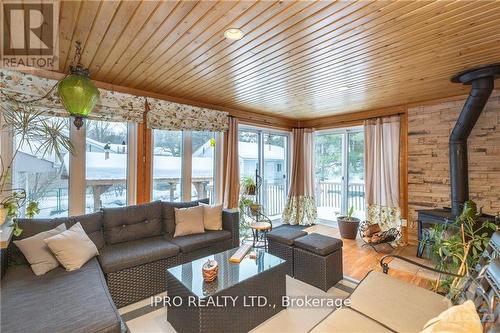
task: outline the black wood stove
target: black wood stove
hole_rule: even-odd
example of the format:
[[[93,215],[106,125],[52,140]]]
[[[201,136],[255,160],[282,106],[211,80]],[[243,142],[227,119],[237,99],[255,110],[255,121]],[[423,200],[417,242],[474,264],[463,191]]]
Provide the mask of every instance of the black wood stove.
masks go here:
[[[418,210],[418,234],[419,244],[421,244],[422,237],[425,229],[434,224],[443,224],[454,220],[461,212],[464,202],[469,200],[468,167],[467,140],[494,88],[494,82],[496,78],[500,77],[500,64],[496,64],[466,71],[458,74],[450,80],[455,83],[462,83],[466,85],[471,85],[471,90],[462,111],[450,136],[449,143],[450,167],[451,197],[451,208],[434,209],[426,210]],[[495,221],[495,217],[490,215],[483,214],[477,221]],[[421,257],[423,249],[420,245],[416,256]]]

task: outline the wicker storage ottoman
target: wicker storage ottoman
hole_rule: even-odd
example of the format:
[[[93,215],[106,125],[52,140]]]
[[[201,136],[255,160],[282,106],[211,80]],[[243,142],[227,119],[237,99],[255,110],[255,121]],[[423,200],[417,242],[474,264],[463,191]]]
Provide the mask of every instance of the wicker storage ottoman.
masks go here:
[[[314,233],[308,235],[294,240],[294,253],[293,257],[294,261],[294,277],[300,280],[326,291],[333,286],[343,278],[342,253],[342,248],[343,244],[342,240]]]
[[[294,260],[293,254],[294,256],[293,248],[294,240],[300,237],[306,236],[307,232],[303,231],[301,226],[295,226],[284,225],[277,227],[267,234],[268,250],[269,253],[278,257],[282,259],[286,260],[287,270],[287,274],[293,277],[294,269],[293,270]]]

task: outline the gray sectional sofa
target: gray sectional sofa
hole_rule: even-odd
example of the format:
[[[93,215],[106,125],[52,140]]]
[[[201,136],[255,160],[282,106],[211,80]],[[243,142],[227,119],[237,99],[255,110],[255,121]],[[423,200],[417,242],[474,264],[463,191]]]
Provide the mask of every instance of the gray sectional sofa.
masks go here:
[[[8,249],[8,268],[1,282],[1,331],[10,332],[124,332],[126,328],[116,309],[166,290],[166,268],[196,259],[206,255],[222,251],[239,245],[239,217],[237,211],[223,210],[223,229],[219,231],[206,231],[206,233],[173,238],[175,227],[174,209],[198,205],[199,201],[176,203],[155,201],[150,203],[122,208],[104,208],[99,212],[75,217],[48,219],[19,219],[18,223],[23,230],[22,239],[65,223],[68,228],[79,221],[101,254],[87,263],[78,271],[66,272],[61,266],[42,276],[35,276],[20,251],[12,243]]]

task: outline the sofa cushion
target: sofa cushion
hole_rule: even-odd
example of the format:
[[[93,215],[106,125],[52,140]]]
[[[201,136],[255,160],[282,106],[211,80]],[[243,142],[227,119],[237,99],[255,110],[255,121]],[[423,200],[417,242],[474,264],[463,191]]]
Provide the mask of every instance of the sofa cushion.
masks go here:
[[[104,236],[107,244],[112,244],[161,235],[162,233],[161,219],[162,213],[160,200],[149,203],[117,208],[102,208],[104,215],[103,221],[104,227]]]
[[[21,251],[30,264],[35,275],[42,275],[51,270],[59,266],[59,262],[45,243],[44,240],[67,230],[64,222],[60,225],[53,229],[42,232],[30,237],[19,240],[13,242]]]
[[[16,239],[20,239],[32,236],[38,233],[52,229],[63,223],[69,228],[78,222],[80,223],[87,234],[97,247],[98,249],[104,245],[104,239],[102,230],[103,228],[103,213],[101,212],[94,213],[78,216],[67,217],[48,219],[17,219],[19,225],[23,230],[22,234]]]
[[[194,206],[196,207],[178,208],[174,208],[175,212],[175,218],[176,226],[174,236],[175,237],[201,233],[205,232],[204,226],[203,215],[204,214],[202,206]]]
[[[343,244],[342,240],[320,234],[314,233],[309,234],[309,235],[295,239],[293,244],[298,248],[300,248],[322,256],[325,256],[338,250],[342,248]]]
[[[348,308],[343,308],[334,311],[310,331],[312,333],[338,332],[347,333],[357,333],[361,332],[380,333],[388,333],[393,332],[375,321],[360,314]]]
[[[186,253],[194,251],[203,248],[208,247],[222,241],[226,240],[231,239],[231,232],[224,230],[218,231],[206,231],[205,233],[192,235],[183,236],[172,238],[172,235],[167,236],[167,239],[178,246],[182,252]]]
[[[102,268],[105,273],[110,273],[152,262],[177,255],[179,252],[179,247],[176,245],[168,241],[163,236],[155,236],[157,237],[148,238],[132,241],[115,244],[111,245],[107,245],[101,249],[99,258]]]
[[[105,243],[103,233],[103,213],[101,212],[94,213],[78,216],[49,219],[17,219],[19,225],[23,232],[19,237],[14,237],[14,240],[22,239],[33,236],[41,232],[56,228],[59,225],[64,223],[67,229],[79,222],[87,234],[99,250]],[[27,264],[26,260],[18,248],[11,244],[9,247],[9,261],[19,264]]]
[[[1,296],[2,301],[1,318],[1,331],[13,333],[36,332],[121,332],[121,319],[109,294],[105,280],[96,258],[93,258],[78,271],[68,272],[61,267],[55,269],[42,276],[35,276],[29,267],[24,265],[9,267],[2,281]]]
[[[210,205],[203,203],[199,203],[203,208],[203,221],[205,230],[222,230],[222,216],[223,206],[222,204],[218,205]]]
[[[69,229],[44,240],[47,245],[56,258],[59,263],[68,271],[76,270],[80,268],[91,259],[99,254],[96,246],[87,235],[79,222]]]
[[[307,232],[303,231],[303,226],[295,226],[283,225],[272,229],[272,231],[267,234],[267,238],[283,244],[290,245],[290,246],[294,244],[294,240],[300,237],[307,235]]]
[[[162,202],[162,225],[164,233],[174,233],[176,224],[175,223],[175,208],[184,208],[197,206],[200,202],[208,204],[210,199],[204,199],[188,202]]]
[[[450,301],[444,297],[431,291],[397,279],[380,272],[371,271],[360,283],[350,297],[352,308],[384,324],[393,330],[400,332],[420,332],[428,321],[442,312],[451,306]]]

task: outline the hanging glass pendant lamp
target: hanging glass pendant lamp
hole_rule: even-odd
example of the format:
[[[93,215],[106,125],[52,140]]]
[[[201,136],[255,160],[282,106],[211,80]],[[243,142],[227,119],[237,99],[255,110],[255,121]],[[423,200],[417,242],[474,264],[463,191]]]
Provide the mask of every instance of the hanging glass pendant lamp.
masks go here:
[[[83,124],[83,118],[87,118],[95,106],[99,98],[100,94],[98,90],[90,78],[89,71],[88,69],[83,67],[80,62],[81,54],[81,47],[80,42],[76,42],[76,47],[75,58],[72,60],[74,64],[76,59],[76,65],[70,65],[70,74],[58,83],[58,93],[63,104],[66,109],[74,119],[74,124],[78,130]]]

